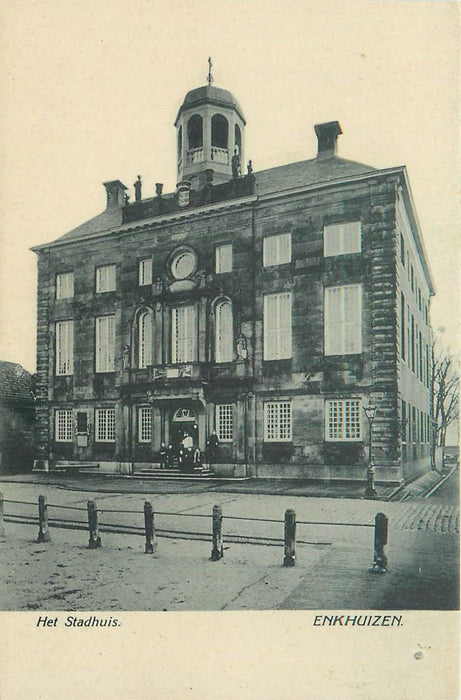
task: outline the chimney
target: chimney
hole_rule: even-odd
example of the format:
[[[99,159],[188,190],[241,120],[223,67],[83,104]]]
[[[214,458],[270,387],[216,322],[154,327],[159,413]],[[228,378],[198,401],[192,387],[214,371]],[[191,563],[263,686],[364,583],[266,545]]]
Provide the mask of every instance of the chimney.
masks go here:
[[[103,184],[106,189],[107,199],[106,210],[110,210],[122,207],[125,202],[124,197],[124,193],[127,188],[121,181],[117,180],[103,183]]]
[[[340,125],[338,121],[327,122],[329,123],[318,124],[314,126],[318,141],[318,149],[317,158],[321,158],[336,155],[337,151],[337,137],[343,133]]]

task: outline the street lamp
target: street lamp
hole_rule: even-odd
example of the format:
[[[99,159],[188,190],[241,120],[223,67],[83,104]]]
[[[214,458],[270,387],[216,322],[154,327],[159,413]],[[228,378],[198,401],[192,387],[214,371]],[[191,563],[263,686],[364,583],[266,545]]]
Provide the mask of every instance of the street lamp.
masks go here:
[[[377,495],[374,482],[375,473],[372,458],[372,428],[376,413],[377,407],[371,405],[364,407],[364,411],[369,423],[369,455],[367,473],[367,484],[365,493],[365,497],[369,499],[374,499]]]

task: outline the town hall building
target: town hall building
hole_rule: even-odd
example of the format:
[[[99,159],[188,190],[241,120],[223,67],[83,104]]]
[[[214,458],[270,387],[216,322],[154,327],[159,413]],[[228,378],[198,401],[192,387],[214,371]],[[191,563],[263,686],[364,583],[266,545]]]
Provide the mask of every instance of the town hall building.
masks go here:
[[[165,194],[161,182],[145,197],[139,175],[131,202],[125,185],[116,179],[104,183],[107,208],[100,214],[55,241],[34,248],[38,259],[37,463],[46,469],[78,464],[97,467],[99,471],[130,474],[157,466],[162,445],[171,445],[176,456],[186,433],[205,458],[211,435],[217,434],[212,470],[217,477],[283,477],[325,480],[365,480],[370,447],[377,483],[400,484],[429,469],[431,334],[428,311],[434,288],[405,167],[378,169],[337,156],[337,142],[342,130],[337,121],[316,125],[317,157],[257,172],[245,158],[245,116],[233,94],[209,83],[187,93],[177,115],[177,188]],[[365,416],[368,408],[376,409],[372,423]]]

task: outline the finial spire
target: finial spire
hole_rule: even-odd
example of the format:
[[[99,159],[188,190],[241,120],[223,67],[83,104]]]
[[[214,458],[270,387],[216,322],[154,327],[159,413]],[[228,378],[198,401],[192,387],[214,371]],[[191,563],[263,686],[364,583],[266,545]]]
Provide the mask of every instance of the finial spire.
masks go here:
[[[211,57],[208,58],[209,69],[207,77],[208,85],[210,85],[214,82],[214,78],[212,74],[212,66],[213,66]]]

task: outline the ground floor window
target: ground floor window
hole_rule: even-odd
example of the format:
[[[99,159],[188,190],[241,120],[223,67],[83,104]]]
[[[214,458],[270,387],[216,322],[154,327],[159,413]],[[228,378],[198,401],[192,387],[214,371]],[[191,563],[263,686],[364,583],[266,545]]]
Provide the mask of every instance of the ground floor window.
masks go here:
[[[216,406],[216,432],[220,442],[229,442],[233,440],[233,404],[222,404]]]
[[[270,442],[292,441],[292,421],[291,402],[283,401],[267,402],[264,405],[264,440]]]
[[[99,408],[95,410],[95,442],[115,442],[115,408]]]
[[[361,440],[361,401],[358,399],[348,399],[346,400],[328,400],[326,403],[326,440],[331,441]]]
[[[138,443],[150,443],[152,439],[152,412],[150,406],[139,406],[138,409]]]
[[[55,411],[55,438],[56,442],[72,442],[73,413],[71,409],[59,409]]]

